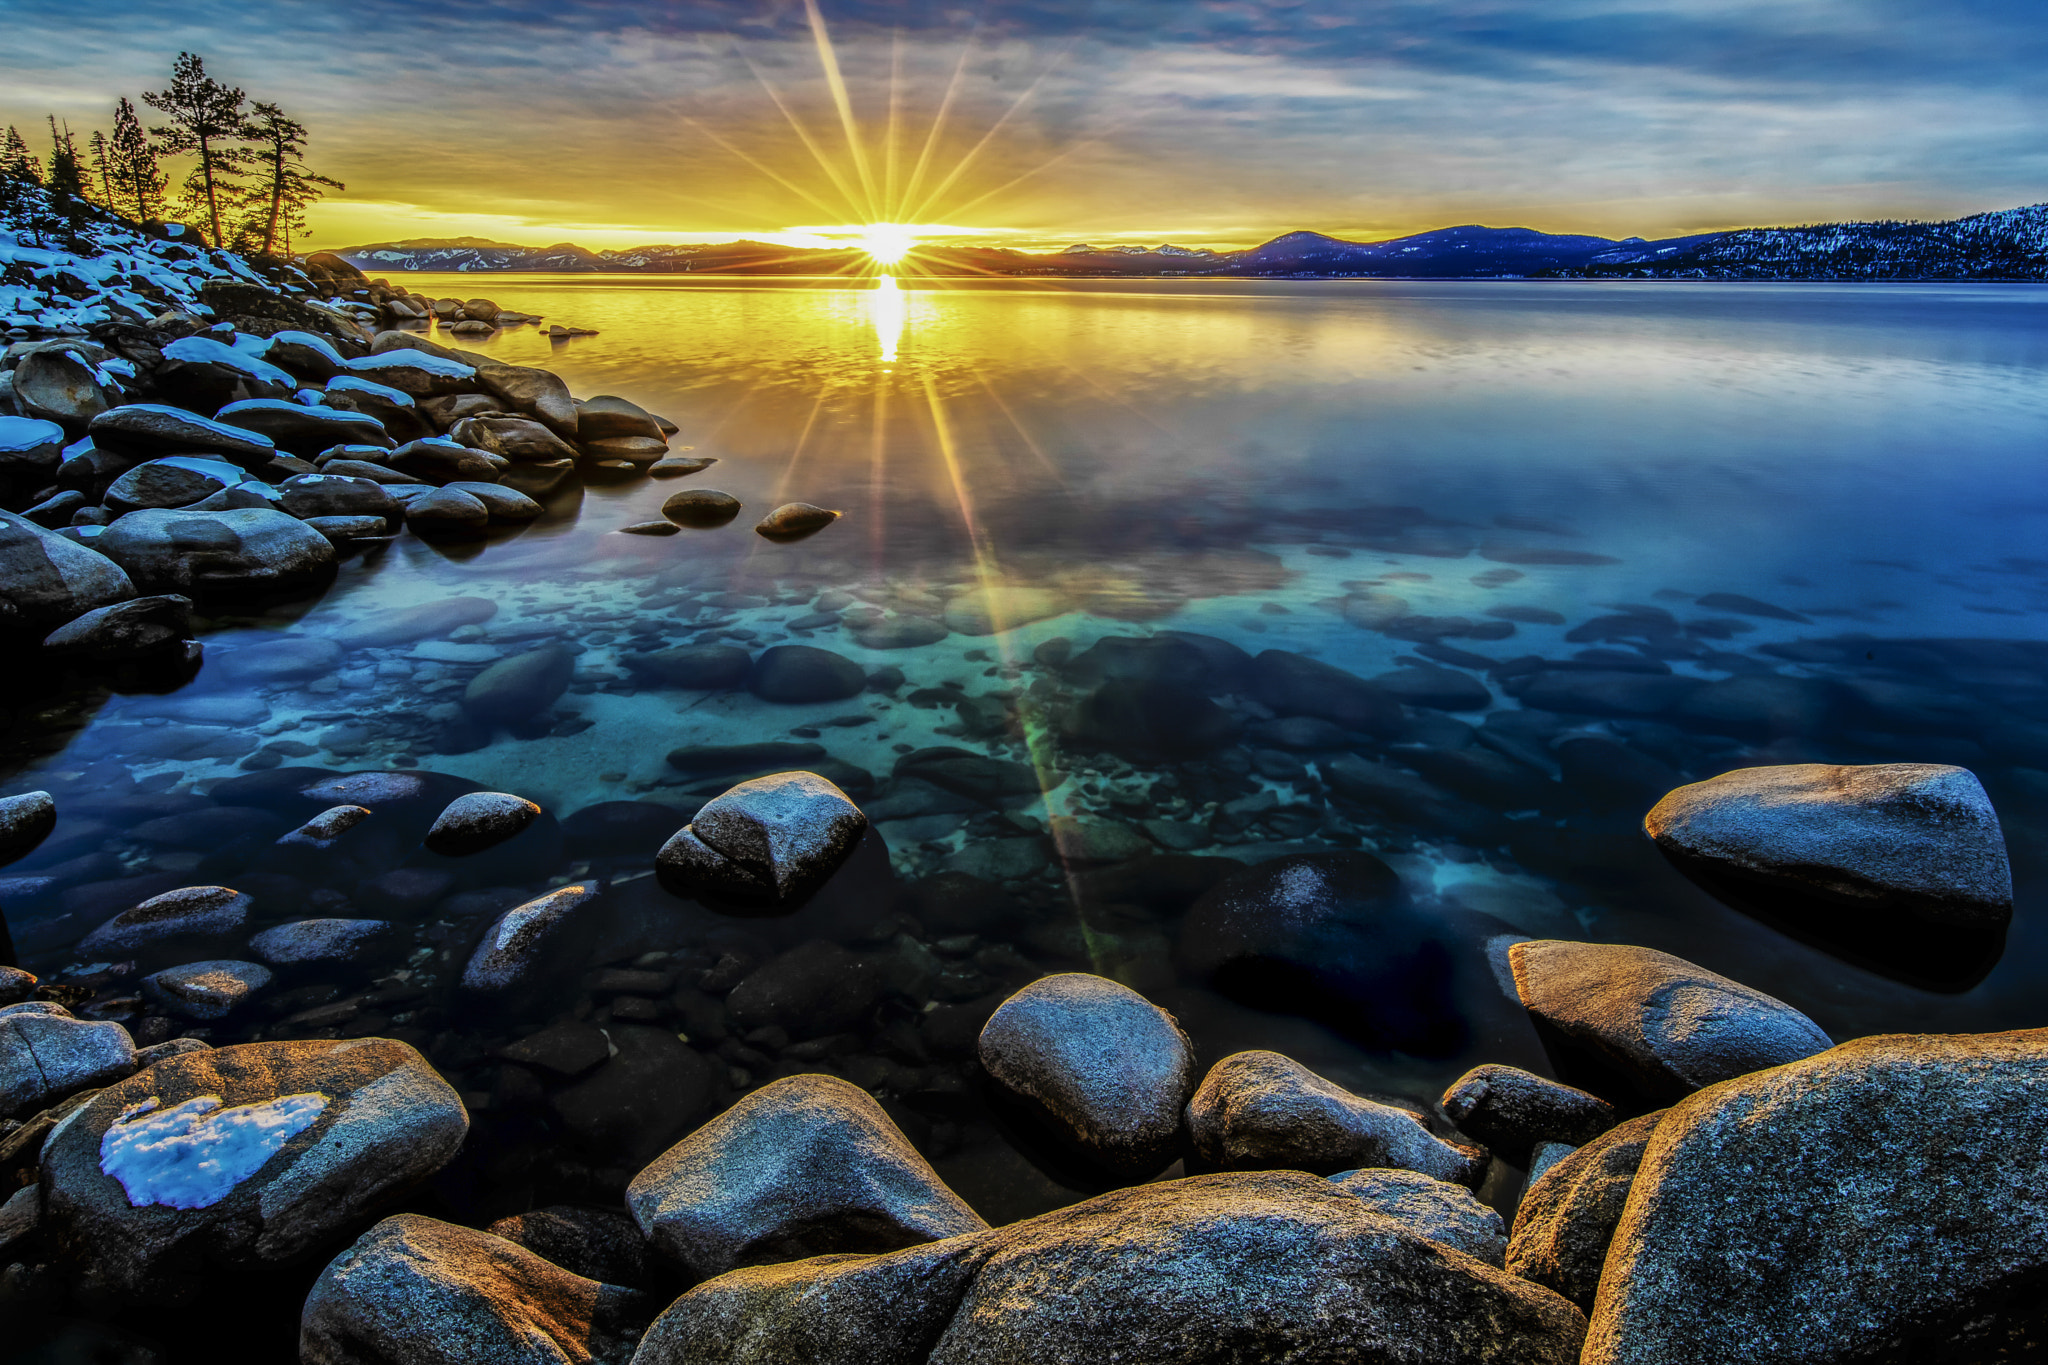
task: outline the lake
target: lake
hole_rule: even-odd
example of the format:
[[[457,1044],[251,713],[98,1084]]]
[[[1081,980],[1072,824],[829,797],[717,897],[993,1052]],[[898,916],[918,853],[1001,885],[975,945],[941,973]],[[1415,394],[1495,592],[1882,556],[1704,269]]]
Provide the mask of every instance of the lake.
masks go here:
[[[265,924],[315,914],[393,919],[401,942],[364,971],[279,977],[270,999],[205,1031],[212,1041],[387,1034],[420,1046],[471,1103],[472,1142],[424,1205],[474,1223],[552,1201],[615,1202],[625,1178],[679,1127],[771,1077],[824,1065],[877,1092],[954,1188],[993,1223],[1073,1202],[1089,1186],[1021,1148],[975,1086],[973,1032],[1001,994],[1047,970],[1110,974],[1174,1011],[1206,1064],[1241,1048],[1275,1048],[1359,1092],[1423,1108],[1480,1061],[1553,1069],[1498,970],[1502,944],[1530,936],[1647,944],[1790,1001],[1839,1040],[1871,1033],[2037,1027],[2048,976],[2038,857],[2048,819],[2048,287],[1329,281],[875,282],[578,276],[406,276],[427,295],[480,296],[599,334],[554,342],[528,328],[444,341],[558,372],[578,395],[619,394],[675,422],[674,449],[718,461],[688,479],[593,482],[521,532],[450,544],[402,537],[352,556],[320,600],[208,620],[206,667],[174,693],[59,695],[11,741],[7,790],[53,790],[64,818],[43,850],[6,870],[7,913],[26,967],[93,988],[107,1017],[132,1017],[132,965],[79,954],[77,940],[146,893],[201,881],[244,887]],[[1640,832],[1642,815],[1666,787],[1741,766],[1808,761],[1961,763],[1992,791],[2014,851],[2018,904],[2009,939],[1974,956],[1877,932],[1822,941],[1712,899],[1666,865]],[[1410,907],[1362,990],[1390,988],[1422,945],[1448,955],[1411,1014],[1210,981],[1189,909],[1234,867],[1315,851],[1373,853],[1398,873]],[[870,810],[876,832],[839,887],[789,920],[718,917],[666,896],[648,873],[661,837],[735,779],[790,765],[823,770]],[[311,865],[279,859],[273,840],[322,804],[247,798],[268,772],[436,774],[539,801],[568,831],[541,859],[445,870],[398,844]],[[603,935],[548,1003],[509,1020],[471,1013],[448,988],[490,917],[551,881],[600,879],[614,908]],[[656,656],[683,644],[829,649],[868,674],[860,695],[795,705],[678,683]],[[1385,682],[1410,707],[1394,726],[1285,721],[1247,671],[1264,651],[1285,651]],[[858,977],[855,1005],[744,1030],[723,1015],[719,989],[787,950],[822,942],[809,970]],[[553,641],[577,655],[568,692],[518,731],[479,729],[455,704],[482,663]],[[236,663],[252,645],[340,638],[370,614],[463,596],[495,607],[435,640],[314,648],[304,669]],[[500,1056],[515,1039],[569,1018],[612,1030],[611,1085]],[[621,534],[685,486],[723,489],[746,506],[732,525],[660,538]],[[693,1100],[662,1108],[670,1073],[615,1046],[635,1029],[687,1040]],[[809,540],[772,544],[748,528],[786,500],[844,512]],[[945,746],[1037,777],[1029,791],[941,775]],[[1511,1209],[1521,1173],[1498,1165],[1485,1194]],[[609,826],[577,812],[633,801]],[[709,746],[811,745],[721,757]],[[1684,700],[1740,694],[1733,711]]]

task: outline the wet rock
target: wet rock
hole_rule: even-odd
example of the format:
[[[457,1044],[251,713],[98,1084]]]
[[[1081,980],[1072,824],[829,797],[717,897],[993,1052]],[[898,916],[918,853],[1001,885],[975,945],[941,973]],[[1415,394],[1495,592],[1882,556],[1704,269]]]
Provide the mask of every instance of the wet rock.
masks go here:
[[[509,1009],[519,1005],[543,988],[552,978],[580,967],[580,949],[593,929],[587,909],[598,899],[598,888],[590,884],[569,884],[507,910],[488,928],[464,968],[459,985],[466,992]]]
[[[1286,651],[1268,650],[1258,655],[1253,662],[1252,691],[1259,701],[1284,716],[1307,716],[1326,720],[1344,728],[1382,736],[1398,735],[1404,724],[1399,701],[1364,679],[1329,664]]]
[[[374,480],[324,473],[292,476],[278,486],[284,510],[304,520],[320,517],[363,516],[390,519],[400,516],[402,509],[385,484]]]
[[[541,504],[517,489],[486,482],[457,481],[445,485],[442,491],[466,494],[484,505],[493,524],[524,524],[538,519],[545,512]]]
[[[758,534],[769,540],[786,542],[804,539],[829,525],[842,516],[842,512],[799,502],[786,504],[776,508],[754,528]]]
[[[1712,681],[1689,693],[1671,712],[1673,722],[1716,733],[1762,740],[1819,735],[1833,729],[1848,705],[1848,697],[1841,685],[1828,680],[1767,674],[1751,674]]]
[[[279,846],[302,847],[322,851],[332,848],[340,837],[373,815],[369,808],[353,805],[343,805],[329,808],[278,839]]]
[[[785,1078],[755,1092],[663,1154],[635,1177],[627,1191],[627,1208],[658,1251],[699,1279],[719,1275],[737,1267],[844,1252],[885,1251],[985,1230],[987,1225],[942,1182],[869,1095],[838,1077],[813,1074]]]
[[[618,528],[618,533],[654,537],[666,537],[680,534],[680,528],[674,523],[666,521],[649,521],[633,523]]]
[[[740,783],[701,807],[692,821],[662,846],[656,861],[663,884],[679,895],[708,896],[741,904],[783,906],[798,905],[827,881],[852,852],[867,828],[867,819],[836,785],[813,772],[789,772]]]
[[[370,613],[343,630],[335,637],[346,648],[352,650],[403,644],[444,635],[465,625],[481,624],[496,615],[498,608],[494,600],[478,597],[455,597],[404,608],[396,608]]]
[[[2048,1273],[2047,1114],[2039,1103],[2040,1078],[2048,1064],[2048,1029],[1981,1035],[1895,1035],[1860,1039],[1811,1058],[1714,1087],[1671,1108],[1649,1141],[1608,1254],[1584,1359],[1592,1364],[1758,1359],[1840,1362],[1891,1359],[2018,1360],[2034,1354],[2046,1327],[2040,1287]]]
[[[1371,680],[1372,684],[1404,704],[1446,711],[1485,710],[1492,704],[1493,696],[1487,687],[1467,673],[1447,668],[1408,667],[1377,676]]]
[[[260,964],[228,959],[220,959],[183,964],[144,977],[140,984],[143,997],[167,1013],[201,1022],[223,1019],[247,1007],[255,996],[271,985],[272,972]]]
[[[339,444],[366,444],[389,449],[396,444],[375,418],[359,413],[277,399],[253,399],[229,404],[216,412],[217,421],[271,438],[278,450],[308,458]]]
[[[1068,973],[1045,977],[1010,996],[981,1032],[977,1054],[989,1076],[1045,1123],[1062,1142],[1090,1164],[1137,1179],[1152,1175],[1172,1160],[1177,1147],[1182,1109],[1195,1086],[1194,1050],[1172,1016],[1132,990],[1097,975]]]
[[[779,1027],[798,1040],[825,1036],[865,1025],[888,991],[888,977],[881,963],[824,940],[810,940],[772,959],[744,976],[727,996],[726,1006],[735,1024],[744,1029]]]
[[[933,747],[914,751],[898,760],[893,769],[898,778],[913,777],[921,781],[990,806],[1014,805],[1018,798],[1036,797],[1061,785],[1068,774],[1055,770],[1041,771],[1029,763],[992,758],[953,747]]]
[[[624,655],[620,661],[637,677],[661,685],[691,689],[730,690],[746,685],[753,660],[746,650],[730,645],[686,645],[652,653]]]
[[[487,392],[501,404],[535,417],[558,435],[573,440],[581,433],[579,409],[565,382],[549,371],[531,367],[485,364],[477,367],[477,378]]]
[[[276,445],[267,436],[210,420],[179,408],[150,404],[135,404],[113,408],[92,419],[88,431],[96,447],[139,461],[163,456],[202,452],[220,455],[245,469],[259,468],[276,455]]]
[[[915,615],[896,615],[878,619],[869,618],[856,622],[851,629],[856,641],[866,649],[895,649],[920,648],[945,639],[950,632],[942,621]]]
[[[115,479],[105,492],[103,504],[116,515],[147,508],[171,509],[186,507],[248,480],[244,471],[228,461],[195,456],[168,456],[138,464]]]
[[[552,705],[566,690],[573,674],[575,657],[567,648],[553,644],[491,664],[470,681],[462,696],[463,709],[474,719],[489,724],[512,724]]]
[[[457,1096],[410,1046],[385,1038],[336,1041],[256,1043],[171,1056],[102,1091],[51,1137],[41,1156],[47,1234],[64,1255],[131,1301],[162,1303],[182,1299],[242,1267],[291,1262],[322,1247],[453,1158],[467,1132],[467,1117]],[[213,1159],[207,1167],[182,1157],[209,1148]]]
[[[694,488],[673,494],[663,503],[662,512],[664,516],[682,526],[703,529],[720,527],[730,523],[741,510],[742,503],[731,495],[717,490]]]
[[[11,374],[14,400],[26,417],[57,423],[72,432],[83,432],[93,418],[110,409],[117,395],[99,381],[91,365],[78,355],[59,349],[42,349],[22,356]]]
[[[1094,690],[1078,708],[1076,738],[1128,755],[1188,758],[1205,754],[1236,741],[1240,727],[1233,716],[1197,690],[1167,682],[1111,679]]]
[[[1610,1244],[1650,1137],[1667,1111],[1658,1110],[1616,1126],[1556,1162],[1541,1178],[1533,1174],[1517,1210],[1504,1264],[1512,1273],[1551,1289],[1591,1312]]]
[[[498,1220],[486,1230],[527,1249],[555,1266],[602,1284],[642,1289],[656,1288],[666,1278],[653,1262],[640,1230],[627,1214],[612,1209],[575,1205],[552,1205]]]
[[[77,951],[92,955],[121,956],[164,941],[188,938],[221,938],[235,935],[247,922],[254,900],[247,894],[223,886],[194,886],[170,891],[149,898],[107,921],[80,940]]]
[[[231,682],[258,685],[320,677],[339,669],[345,656],[340,646],[331,640],[307,636],[289,636],[248,645],[213,656],[214,667]]]
[[[1187,1104],[1187,1129],[1195,1152],[1212,1168],[1243,1170],[1282,1168],[1306,1170],[1326,1175],[1358,1168],[1391,1167],[1415,1171],[1440,1181],[1475,1185],[1486,1176],[1486,1153],[1439,1139],[1413,1113],[1354,1095],[1277,1052],[1249,1051],[1229,1055],[1212,1067]]]
[[[577,450],[542,423],[531,419],[497,416],[472,416],[456,422],[449,431],[451,438],[464,445],[487,450],[513,460],[548,460],[577,457]]]
[[[653,1307],[637,1291],[585,1279],[499,1236],[413,1214],[399,1214],[379,1222],[326,1267],[307,1298],[301,1320],[299,1358],[303,1365],[470,1365],[483,1360],[554,1365],[626,1365],[638,1328]]]
[[[1249,1005],[1314,1017],[1370,1045],[1395,1047],[1421,1055],[1448,1055],[1462,1046],[1468,1027],[1458,1004],[1460,972],[1485,968],[1462,963],[1451,928],[1414,910],[1392,868],[1367,853],[1343,852],[1291,855],[1259,864],[1208,891],[1189,908],[1176,953],[1188,974]]]
[[[192,600],[174,594],[137,598],[88,612],[52,632],[43,642],[45,653],[82,663],[117,663],[186,655],[192,635],[191,616]]]
[[[49,1012],[15,1004],[0,1011],[0,1121],[34,1114],[77,1093],[121,1079],[136,1070],[136,1052],[130,1036],[119,1023],[79,1020],[52,1006]]]
[[[924,1365],[986,1254],[992,1238],[971,1234],[881,1255],[828,1256],[730,1271],[678,1298],[647,1331],[635,1360],[636,1365],[771,1365],[800,1360],[813,1365]]]
[[[683,477],[701,472],[718,461],[712,457],[672,456],[657,461],[647,469],[648,474],[655,478]]]
[[[405,504],[404,514],[407,527],[421,536],[457,537],[482,535],[490,523],[490,511],[481,500],[459,489],[442,486],[422,497],[412,499]]]
[[[786,704],[799,704],[843,700],[859,695],[866,687],[866,672],[855,662],[831,651],[804,645],[779,645],[766,650],[754,661],[747,682],[748,689],[762,700]]]
[[[283,511],[252,508],[222,511],[142,510],[120,517],[96,540],[96,548],[126,571],[139,589],[150,594],[174,593],[197,598],[208,594],[287,593],[322,587],[335,576],[335,550],[324,537]]]
[[[1698,678],[1632,672],[1599,670],[1569,671],[1549,670],[1532,674],[1516,691],[1524,707],[1570,714],[1620,718],[1643,718],[1659,716],[1675,708],[1705,684]]]
[[[273,968],[334,965],[360,966],[392,954],[398,945],[397,927],[385,920],[328,918],[302,920],[276,926],[252,936],[249,946],[256,957]]]
[[[125,571],[108,558],[13,513],[0,511],[0,629],[41,638],[84,613],[136,597],[136,588]]]
[[[2000,822],[1976,776],[1961,767],[1930,764],[1835,765],[1800,764],[1735,770],[1670,792],[1647,814],[1644,829],[1682,870],[1705,879],[1732,878],[1847,911],[1881,910],[1902,916],[1931,930],[2002,928],[2012,916],[2011,874]]]
[[[1462,1131],[1518,1162],[1539,1143],[1556,1142],[1579,1148],[1615,1125],[1618,1116],[1611,1105],[1595,1096],[1517,1068],[1488,1063],[1468,1071],[1449,1087],[1441,1098],[1441,1108]]]
[[[601,467],[615,465],[635,473],[659,461],[666,453],[667,445],[664,439],[643,437],[613,437],[579,441],[583,457]]]
[[[1492,1266],[1502,1267],[1507,1244],[1506,1228],[1499,1214],[1479,1201],[1469,1189],[1415,1171],[1393,1168],[1370,1168],[1341,1173],[1330,1178],[1334,1186],[1366,1202],[1373,1210],[1391,1217],[1421,1236],[1463,1252]]]
[[[1830,1048],[1830,1040],[1810,1019],[1785,1003],[1671,955],[1635,946],[1534,940],[1513,944],[1508,953],[1517,993],[1530,1014],[1565,1043],[1590,1050],[1652,1099],[1669,1100],[1724,1080],[1803,1059]]]
[[[0,798],[0,867],[15,861],[34,851],[55,828],[57,820],[56,802],[49,792],[38,790]]]
[[[459,481],[490,481],[496,478],[500,465],[509,463],[501,457],[442,438],[430,437],[407,442],[389,453],[386,462],[392,469],[437,486]]]
[[[430,852],[451,857],[462,857],[481,852],[516,837],[543,815],[541,807],[520,797],[500,792],[474,792],[458,797],[441,812],[422,842]]]
[[[576,433],[580,439],[595,440],[636,437],[663,441],[665,433],[652,414],[626,399],[611,395],[599,395],[575,404],[578,419]]]
[[[384,518],[372,516],[318,516],[305,519],[307,525],[321,534],[332,544],[339,546],[359,541],[388,538],[389,528]]]
[[[1574,1365],[1585,1318],[1569,1302],[1417,1233],[1328,1181],[1296,1171],[1201,1176],[1120,1190],[997,1231],[990,1253],[932,1354],[931,1365],[1083,1365],[1092,1361],[1194,1362],[1285,1360],[1310,1365],[1398,1359],[1424,1365]]]

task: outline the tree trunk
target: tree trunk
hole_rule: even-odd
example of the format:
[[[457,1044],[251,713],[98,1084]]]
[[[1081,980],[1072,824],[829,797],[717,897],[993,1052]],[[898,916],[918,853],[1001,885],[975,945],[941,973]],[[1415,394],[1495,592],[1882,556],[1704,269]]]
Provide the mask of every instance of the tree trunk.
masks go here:
[[[223,245],[216,187],[213,174],[213,160],[211,156],[209,140],[201,136],[198,140],[201,169],[205,185],[212,232],[212,246],[219,250]]]
[[[275,241],[282,199],[284,158],[280,147],[274,160],[273,179],[268,217],[263,245],[263,254],[270,254]]]

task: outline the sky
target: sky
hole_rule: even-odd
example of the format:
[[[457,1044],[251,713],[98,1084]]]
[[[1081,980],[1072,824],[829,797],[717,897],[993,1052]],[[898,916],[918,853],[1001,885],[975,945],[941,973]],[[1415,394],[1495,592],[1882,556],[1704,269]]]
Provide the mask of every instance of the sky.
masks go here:
[[[921,236],[1046,249],[1078,242],[1246,246],[1298,227],[1366,241],[1464,222],[1648,238],[1738,226],[1879,217],[1939,218],[2048,200],[2048,14],[2042,0],[921,0],[623,0],[178,0],[7,0],[0,7],[0,119],[33,133],[53,113],[77,131],[109,127],[115,98],[163,87],[179,50],[200,52],[214,75],[281,106],[311,127],[310,165],[348,186],[313,213],[313,247],[460,234],[535,245],[570,240],[595,248],[750,237],[802,243],[875,220],[926,224]]]

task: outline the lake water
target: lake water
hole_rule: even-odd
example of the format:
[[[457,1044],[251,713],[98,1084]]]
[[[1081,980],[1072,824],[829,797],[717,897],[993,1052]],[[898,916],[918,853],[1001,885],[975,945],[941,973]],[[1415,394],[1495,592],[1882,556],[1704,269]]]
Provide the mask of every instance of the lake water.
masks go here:
[[[919,284],[607,277],[406,276],[420,292],[490,298],[600,335],[552,342],[527,327],[466,345],[641,404],[679,424],[674,447],[718,461],[690,479],[592,484],[521,533],[449,547],[407,537],[351,559],[320,601],[211,621],[205,670],[175,694],[50,699],[46,741],[16,740],[9,790],[50,787],[65,820],[44,850],[10,869],[8,915],[27,967],[93,985],[111,1018],[131,1009],[132,967],[82,959],[72,945],[103,918],[166,885],[248,882],[264,924],[315,914],[392,916],[403,942],[369,971],[290,979],[211,1039],[389,1033],[425,1049],[473,1103],[473,1142],[430,1205],[473,1222],[553,1200],[605,1202],[678,1118],[497,1057],[511,1038],[565,1017],[684,1035],[705,1060],[689,1120],[769,1076],[826,1064],[877,1090],[964,1197],[998,1223],[1082,1197],[1003,1136],[967,1066],[976,1009],[1042,970],[1101,970],[1174,1009],[1206,1063],[1249,1046],[1283,1050],[1355,1090],[1423,1106],[1473,1063],[1549,1064],[1489,965],[1508,936],[1584,938],[1661,947],[1784,998],[1835,1036],[2038,1026],[2048,975],[2037,852],[2048,820],[2048,292],[2041,287],[1214,281]],[[1991,970],[1916,973],[1917,944],[1799,941],[1694,889],[1647,846],[1639,819],[1664,786],[1744,765],[1811,760],[1962,762],[1993,791],[2015,852],[2018,912]],[[1428,1030],[1212,989],[1183,916],[1229,865],[1319,849],[1377,853],[1459,958]],[[759,742],[807,743],[878,819],[859,891],[789,921],[725,920],[664,897],[647,874],[655,847],[607,848],[573,820],[598,802],[663,802],[681,817],[742,773],[679,769],[670,750]],[[400,846],[315,875],[269,850],[300,806],[216,803],[217,784],[290,768],[438,773],[530,797],[571,822],[556,864],[446,873],[425,892],[375,880],[412,856]],[[521,1020],[472,1018],[447,988],[489,916],[553,878],[608,878],[615,921],[585,964],[641,976],[575,979]],[[821,938],[886,975],[881,1001],[808,1047],[801,1027],[742,1038],[701,982]],[[823,647],[879,676],[861,696],[799,706],[665,684],[643,657],[686,642]],[[1235,652],[1298,654],[1397,684],[1416,705],[1392,731],[1277,726]],[[458,596],[489,598],[496,613],[446,639],[355,650],[316,676],[252,679],[233,654],[260,640],[336,636],[368,613]],[[578,651],[576,682],[522,737],[464,726],[455,703],[481,660],[552,640]],[[1631,680],[1756,678],[1848,700],[1718,722],[1630,692]],[[912,777],[924,749],[948,745],[1031,768],[1050,791],[980,801]],[[747,506],[732,526],[659,539],[616,534],[690,486],[722,488]],[[755,537],[754,516],[791,499],[843,510],[841,521],[795,545]],[[1211,696],[1229,735],[1212,743],[1149,705]],[[1520,1175],[1501,1167],[1487,1194],[1509,1205]],[[1100,698],[1119,676],[1170,690]],[[1095,641],[1175,633],[1150,650]],[[662,1089],[657,1062],[618,1083]]]

